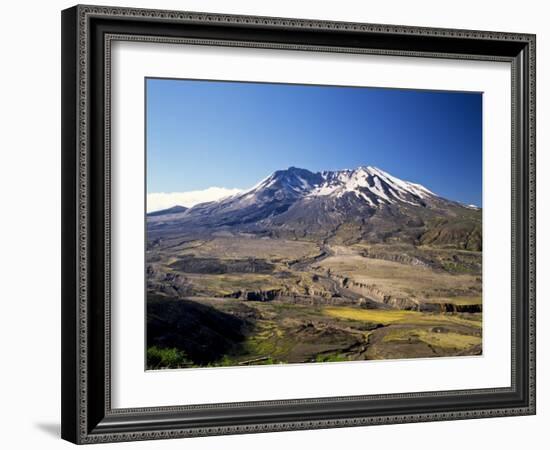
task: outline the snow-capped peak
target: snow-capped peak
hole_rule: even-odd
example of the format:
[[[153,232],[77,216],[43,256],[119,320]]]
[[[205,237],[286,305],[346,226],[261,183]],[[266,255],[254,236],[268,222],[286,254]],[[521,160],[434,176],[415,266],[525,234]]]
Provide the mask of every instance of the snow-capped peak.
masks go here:
[[[425,206],[425,199],[438,197],[429,190],[421,185],[402,180],[376,167],[370,166],[361,166],[355,169],[347,169],[334,171],[312,172],[308,170],[294,167],[276,171],[251,188],[219,201],[220,206],[231,209],[271,204],[274,202],[282,204],[290,204],[300,199],[313,199],[317,197],[324,197],[339,198],[352,196],[366,203],[372,208],[399,203],[404,203],[416,206]]]
[[[323,179],[322,183],[309,192],[308,196],[333,196],[340,197],[351,193],[362,199],[374,207],[383,204],[392,204],[396,202],[403,202],[420,206],[427,197],[436,197],[434,193],[420,185],[402,180],[376,167],[370,166],[362,166],[352,170],[329,171],[320,173]]]

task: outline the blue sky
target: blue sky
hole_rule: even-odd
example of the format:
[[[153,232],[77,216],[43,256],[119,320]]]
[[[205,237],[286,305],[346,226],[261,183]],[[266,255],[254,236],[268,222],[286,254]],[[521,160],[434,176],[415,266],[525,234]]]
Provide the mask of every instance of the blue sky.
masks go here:
[[[392,89],[201,81],[187,80],[147,79],[147,193],[196,191],[214,187],[245,189],[250,187],[274,171],[292,166],[304,168],[314,171],[353,168],[363,165],[376,166],[400,178],[422,184],[434,192],[447,198],[481,206],[482,188],[482,95],[477,93],[443,92]]]

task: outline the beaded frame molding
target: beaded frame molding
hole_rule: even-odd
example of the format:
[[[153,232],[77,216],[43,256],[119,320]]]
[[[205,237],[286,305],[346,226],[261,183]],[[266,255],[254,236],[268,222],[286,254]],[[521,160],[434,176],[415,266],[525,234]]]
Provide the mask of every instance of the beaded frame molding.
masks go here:
[[[294,19],[78,5],[62,12],[62,438],[78,444],[198,436],[463,419],[535,414],[535,35],[522,34]],[[110,298],[110,87],[111,43],[118,40],[165,43],[295,50],[495,61],[511,63],[512,199],[512,286],[512,361],[511,386],[502,388],[235,403],[125,409],[111,408]]]

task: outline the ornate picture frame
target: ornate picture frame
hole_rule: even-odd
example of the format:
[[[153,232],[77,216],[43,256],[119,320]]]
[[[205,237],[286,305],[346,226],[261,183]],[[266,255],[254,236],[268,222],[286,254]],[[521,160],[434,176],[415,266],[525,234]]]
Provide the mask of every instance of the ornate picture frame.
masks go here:
[[[77,444],[337,427],[479,418],[535,414],[535,35],[523,34],[280,18],[227,15],[78,5],[62,12],[62,438]],[[394,56],[508,62],[511,66],[511,150],[512,284],[511,365],[510,386],[460,390],[286,399],[282,400],[126,408],[113,408],[111,400],[111,378],[113,366],[111,356],[111,265],[110,201],[111,167],[111,45],[117,40],[205,46],[238,47]]]

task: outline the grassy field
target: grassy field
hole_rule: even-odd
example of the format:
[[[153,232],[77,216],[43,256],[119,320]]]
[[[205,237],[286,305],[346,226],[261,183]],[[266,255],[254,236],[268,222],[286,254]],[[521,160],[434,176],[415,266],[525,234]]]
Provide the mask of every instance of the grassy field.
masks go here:
[[[328,315],[339,318],[378,323],[385,325],[396,324],[423,325],[427,324],[434,325],[463,325],[468,326],[481,327],[481,315],[469,316],[467,319],[462,316],[451,314],[431,314],[413,311],[393,310],[372,310],[347,307],[329,307],[324,309]]]

